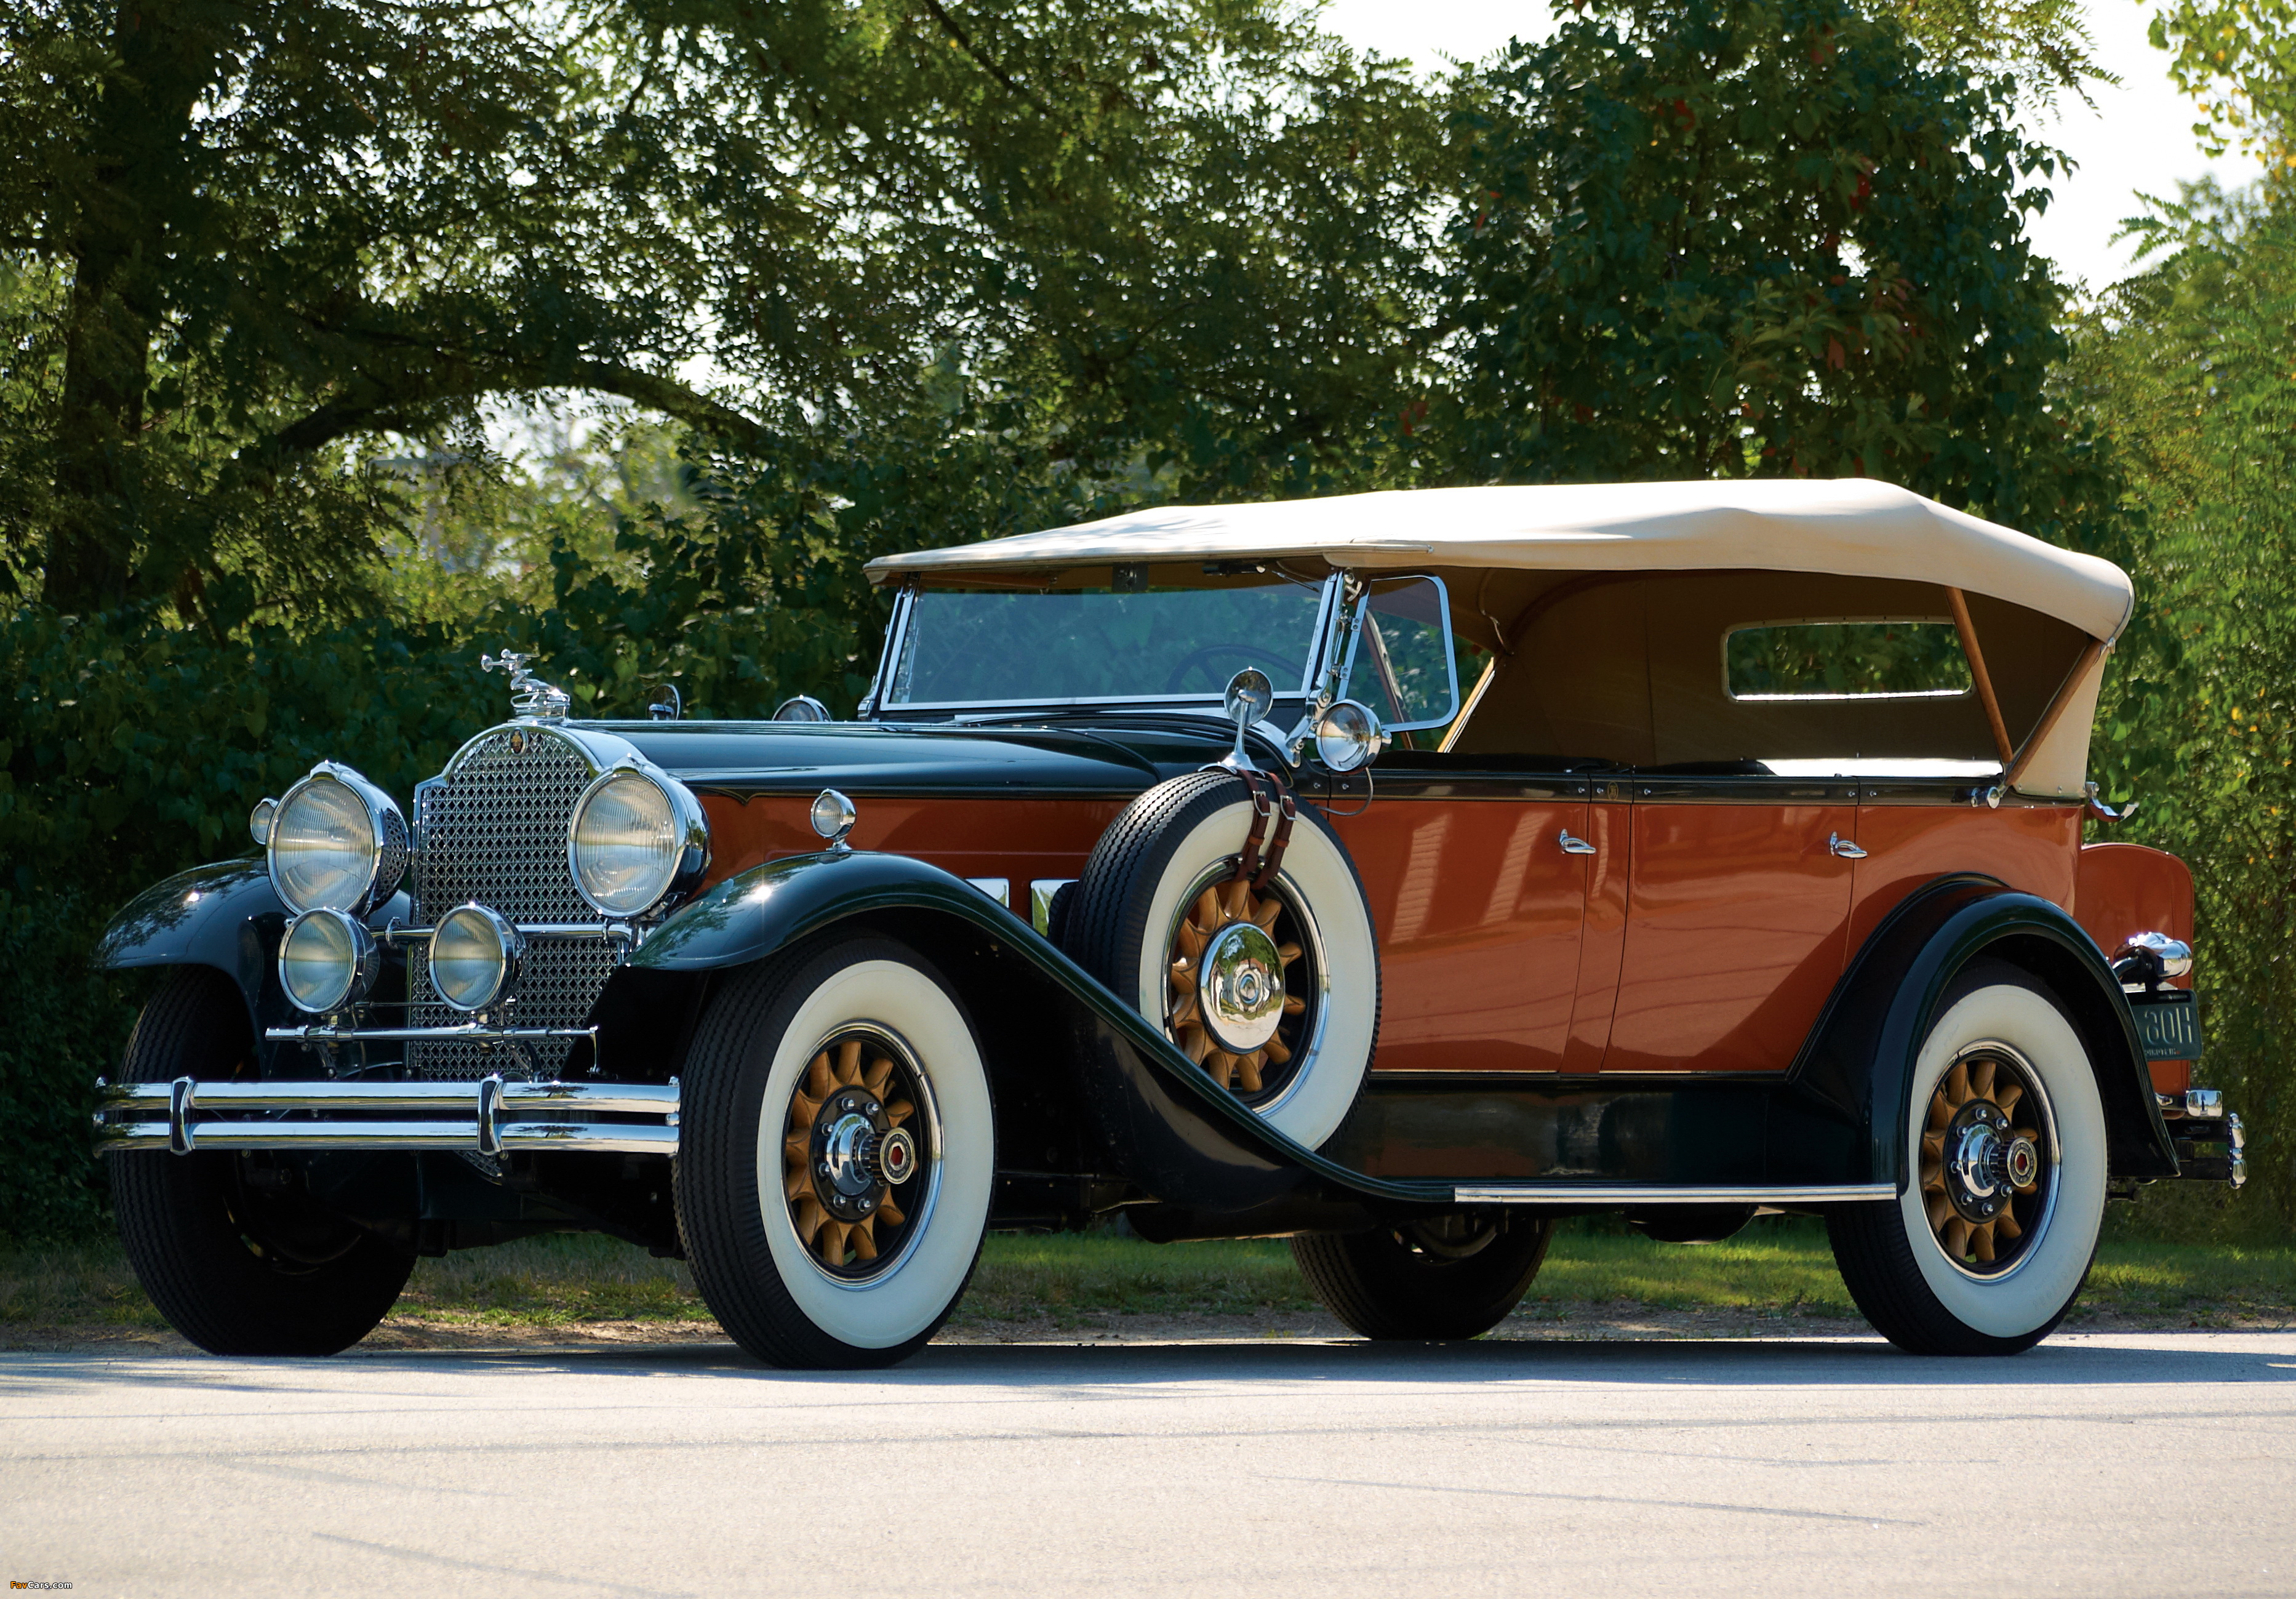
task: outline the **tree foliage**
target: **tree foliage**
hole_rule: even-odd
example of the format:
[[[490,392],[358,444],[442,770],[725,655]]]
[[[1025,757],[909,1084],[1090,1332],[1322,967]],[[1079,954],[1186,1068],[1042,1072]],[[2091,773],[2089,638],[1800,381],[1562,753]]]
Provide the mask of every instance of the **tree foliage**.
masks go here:
[[[2296,1018],[2296,700],[2288,663],[2296,660],[2296,209],[2274,192],[2231,197],[2204,184],[2156,217],[2162,258],[2117,289],[2083,326],[2072,376],[2112,446],[2128,458],[2141,534],[2128,554],[2141,603],[2109,679],[2092,763],[2101,779],[2144,800],[2132,835],[2177,852],[2192,865],[2199,898],[2199,975],[2209,1037],[2205,1078],[2226,1090],[2251,1128],[2252,1185],[2218,1225],[2259,1232],[2296,1224],[2296,1086],[2286,1067],[2285,1042]]]
[[[1462,384],[1455,443],[1467,476],[1530,480],[1853,474],[1886,478],[2048,537],[2064,537],[2106,509],[2111,496],[2046,385],[2065,344],[2057,326],[2063,292],[2021,232],[2059,159],[2019,132],[2008,82],[1978,84],[1930,64],[1895,22],[1836,0],[1664,0],[1592,7],[1541,45],[1520,45],[1485,78],[1488,99],[1468,118],[1470,200],[1457,221],[1447,306],[1461,331]]]

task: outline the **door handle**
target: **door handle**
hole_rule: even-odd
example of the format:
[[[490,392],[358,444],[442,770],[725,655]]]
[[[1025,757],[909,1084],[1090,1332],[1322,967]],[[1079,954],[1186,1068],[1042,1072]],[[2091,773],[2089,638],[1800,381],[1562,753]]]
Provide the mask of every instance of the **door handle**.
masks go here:
[[[1837,832],[1829,837],[1829,849],[1832,854],[1839,857],[1854,860],[1866,858],[1868,852],[1853,841],[1841,839]]]
[[[1559,835],[1560,847],[1564,853],[1571,855],[1590,856],[1598,853],[1597,846],[1592,842],[1575,837],[1565,829]]]

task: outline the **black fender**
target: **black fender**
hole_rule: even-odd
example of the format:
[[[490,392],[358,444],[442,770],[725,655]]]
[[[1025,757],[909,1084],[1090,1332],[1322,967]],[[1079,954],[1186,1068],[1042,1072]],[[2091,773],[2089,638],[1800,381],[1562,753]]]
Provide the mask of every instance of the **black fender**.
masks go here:
[[[2174,1147],[2158,1107],[2133,1015],[2102,950],[2061,906],[1986,877],[1958,875],[1937,880],[1907,897],[1867,939],[1841,979],[1788,1074],[1786,1092],[1773,1104],[1767,1146],[1772,1180],[1892,1183],[1902,1192],[1909,1179],[1904,1144],[1911,1078],[1919,1049],[1951,982],[1972,960],[1982,956],[2002,959],[2045,982],[2070,1013],[2096,1074],[2106,1121],[2110,1174],[2126,1179],[2175,1177],[2178,1169]]]
[[[239,988],[255,1031],[299,1020],[278,985],[276,951],[290,912],[273,887],[262,857],[203,865],[168,879],[144,891],[115,914],[97,944],[94,963],[105,971],[200,965],[220,971]],[[379,930],[394,917],[406,922],[411,915],[411,901],[402,890],[368,914],[369,925]]]
[[[1448,1203],[1450,1184],[1367,1177],[1287,1138],[1221,1088],[1142,1016],[1009,909],[946,870],[901,855],[850,850],[784,858],[734,876],[674,914],[641,945],[613,984],[729,972],[841,925],[886,933],[915,947],[952,979],[988,1049],[998,1108],[1001,1168],[1072,1176],[1102,1174],[1136,1185],[1148,1196],[1210,1211],[1236,1212],[1285,1199],[1380,1201],[1410,1208]],[[1093,1136],[1083,1149],[1048,1147],[1082,1125]]]

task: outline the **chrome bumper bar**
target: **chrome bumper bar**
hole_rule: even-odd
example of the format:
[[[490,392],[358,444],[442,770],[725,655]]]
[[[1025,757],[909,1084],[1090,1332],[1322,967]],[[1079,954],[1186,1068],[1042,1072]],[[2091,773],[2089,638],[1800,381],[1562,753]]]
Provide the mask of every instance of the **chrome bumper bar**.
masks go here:
[[[102,1107],[95,1115],[98,1152],[123,1150],[421,1150],[467,1151],[488,1154],[540,1149],[675,1155],[677,1152],[680,1089],[676,1078],[666,1085],[506,1081],[496,1075],[477,1081],[359,1082],[200,1082],[186,1077],[168,1083],[99,1084]]]

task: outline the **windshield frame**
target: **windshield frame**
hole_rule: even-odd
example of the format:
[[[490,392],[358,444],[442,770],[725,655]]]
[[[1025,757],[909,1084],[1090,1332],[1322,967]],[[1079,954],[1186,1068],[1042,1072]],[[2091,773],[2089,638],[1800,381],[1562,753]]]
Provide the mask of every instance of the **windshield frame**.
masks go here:
[[[912,578],[899,589],[877,669],[869,690],[855,712],[859,719],[896,720],[915,716],[935,719],[958,718],[969,713],[996,713],[1039,709],[1103,709],[1116,712],[1128,707],[1160,710],[1205,709],[1219,715],[1224,688],[1173,694],[1154,693],[889,703],[885,698],[913,627],[920,580]],[[1336,570],[1320,580],[1316,615],[1308,644],[1306,669],[1299,685],[1276,688],[1277,703],[1305,706],[1313,703],[1334,659],[1341,614],[1346,610],[1348,573]]]

